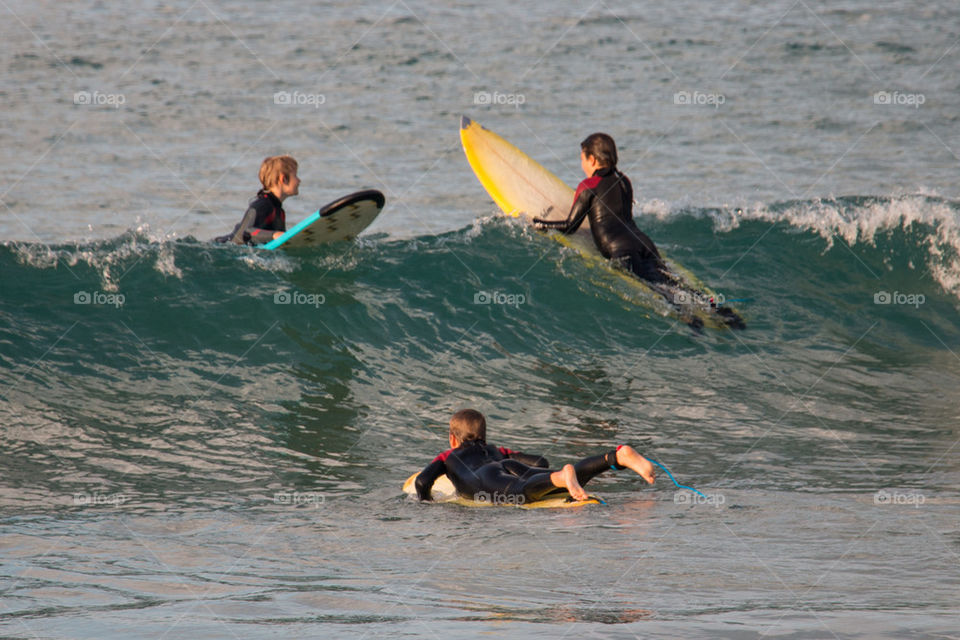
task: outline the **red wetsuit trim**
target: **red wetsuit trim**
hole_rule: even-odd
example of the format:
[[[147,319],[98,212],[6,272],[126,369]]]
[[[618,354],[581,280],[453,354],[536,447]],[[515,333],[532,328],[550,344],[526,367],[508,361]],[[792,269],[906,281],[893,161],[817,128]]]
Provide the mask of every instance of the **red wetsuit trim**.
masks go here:
[[[453,451],[453,449],[448,449],[447,451],[443,452],[435,457],[431,462],[444,461],[444,463]]]
[[[573,201],[575,203],[583,190],[587,189],[593,189],[597,187],[601,180],[601,176],[595,175],[581,181],[576,190]]]

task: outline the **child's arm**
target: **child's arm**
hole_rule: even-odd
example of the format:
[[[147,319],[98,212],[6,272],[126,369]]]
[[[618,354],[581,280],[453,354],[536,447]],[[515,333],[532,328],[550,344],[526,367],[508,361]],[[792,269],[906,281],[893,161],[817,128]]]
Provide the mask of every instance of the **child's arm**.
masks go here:
[[[251,205],[246,211],[240,223],[236,228],[234,233],[230,239],[230,242],[237,244],[246,244],[249,235],[248,230],[255,222],[257,213],[256,209]]]
[[[272,211],[270,205],[264,200],[257,200],[252,204],[250,208],[255,210],[255,216],[249,223],[246,229],[246,239],[250,244],[257,245],[265,244],[282,235],[284,232],[261,227],[257,225],[264,224]]]
[[[535,227],[542,230],[553,229],[567,235],[574,233],[580,226],[587,215],[591,206],[592,192],[584,188],[583,181],[578,188],[570,211],[566,220],[560,220],[550,221],[534,217],[532,221]]]
[[[250,242],[257,245],[268,243],[284,234],[284,232],[266,229],[252,228],[250,230]]]
[[[529,466],[544,468],[549,468],[548,460],[544,457],[510,450],[504,447],[499,447],[500,452],[507,457],[518,461]]]
[[[419,499],[427,501],[431,500],[431,490],[434,483],[446,470],[445,461],[441,456],[437,456],[434,460],[423,469],[418,475],[415,481],[415,485]]]
[[[270,205],[263,205],[259,200],[253,202],[248,208],[230,240],[230,242],[237,244],[250,244],[259,245],[268,243],[276,237],[283,234],[283,232],[259,228],[255,226],[260,218],[264,218],[264,212],[257,209],[258,205],[262,208]]]

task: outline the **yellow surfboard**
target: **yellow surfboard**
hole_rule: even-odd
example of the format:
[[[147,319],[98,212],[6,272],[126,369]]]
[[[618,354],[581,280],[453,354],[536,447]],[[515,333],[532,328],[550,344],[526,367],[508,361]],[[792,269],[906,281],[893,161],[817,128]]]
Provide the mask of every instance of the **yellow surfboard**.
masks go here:
[[[571,508],[580,507],[591,504],[606,504],[603,500],[596,496],[590,496],[587,500],[576,501],[565,491],[544,499],[527,503],[513,499],[500,499],[496,496],[491,496],[485,500],[472,500],[459,496],[449,478],[444,474],[436,480],[431,490],[431,497],[434,502],[443,503],[452,503],[472,507],[511,506],[526,509],[551,508]],[[415,482],[419,472],[411,475],[404,483],[403,488],[404,493],[415,497],[417,495]]]
[[[565,220],[573,203],[574,191],[555,175],[505,139],[463,115],[461,120],[460,137],[468,162],[482,185],[504,214],[529,220],[536,217],[548,220]],[[633,299],[666,314],[673,313],[692,325],[704,325],[716,328],[734,326],[743,327],[742,318],[733,310],[719,314],[710,304],[720,298],[687,270],[661,253],[668,267],[680,286],[651,285],[609,265],[594,244],[587,219],[577,232],[569,236],[552,234],[558,241],[582,254],[591,265],[602,265],[642,294]]]

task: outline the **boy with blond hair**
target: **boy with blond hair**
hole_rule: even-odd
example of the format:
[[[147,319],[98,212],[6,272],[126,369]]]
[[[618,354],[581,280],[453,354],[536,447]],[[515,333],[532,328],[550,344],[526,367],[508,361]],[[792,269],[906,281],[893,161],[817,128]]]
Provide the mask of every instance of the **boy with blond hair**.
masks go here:
[[[608,469],[631,469],[652,485],[655,479],[653,464],[628,445],[622,445],[606,453],[586,458],[575,464],[568,464],[558,471],[549,469],[546,458],[513,451],[504,447],[495,447],[486,443],[486,422],[482,413],[472,409],[465,409],[455,413],[450,421],[449,442],[451,448],[439,455],[418,474],[415,483],[418,496],[421,500],[431,500],[431,487],[439,476],[445,473],[461,497],[477,500],[479,496],[493,497],[495,501],[508,501],[520,504],[540,500],[554,493],[566,490],[574,500],[586,500],[589,496],[582,487],[592,478]]]
[[[300,180],[297,175],[298,163],[294,158],[288,155],[268,157],[264,160],[259,171],[259,178],[263,187],[249,204],[241,221],[230,234],[216,238],[216,242],[228,242],[254,245],[265,244],[282,235],[286,231],[285,218],[282,202],[288,197],[298,195]]]

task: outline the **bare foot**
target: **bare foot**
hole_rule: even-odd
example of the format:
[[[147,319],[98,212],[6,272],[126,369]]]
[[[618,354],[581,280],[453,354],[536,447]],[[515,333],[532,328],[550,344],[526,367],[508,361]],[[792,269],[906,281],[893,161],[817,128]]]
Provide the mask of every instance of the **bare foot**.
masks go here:
[[[655,480],[654,468],[652,463],[628,445],[621,447],[617,452],[617,463],[634,471],[646,480],[649,484],[653,484]]]
[[[588,495],[578,481],[575,470],[573,465],[567,464],[562,469],[560,473],[564,484],[571,496],[578,501],[586,500]]]

